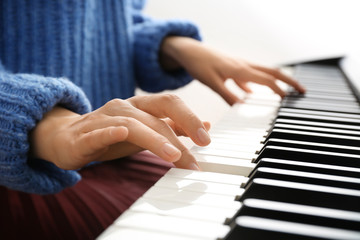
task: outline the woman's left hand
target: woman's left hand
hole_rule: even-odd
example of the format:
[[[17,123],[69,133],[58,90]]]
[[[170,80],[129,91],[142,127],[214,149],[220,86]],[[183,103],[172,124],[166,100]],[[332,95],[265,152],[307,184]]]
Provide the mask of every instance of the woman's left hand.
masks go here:
[[[251,82],[267,86],[280,96],[285,97],[286,93],[276,84],[276,80],[283,81],[301,93],[305,93],[305,88],[300,85],[296,80],[284,74],[278,69],[269,68],[248,63],[245,61],[233,58],[207,47],[200,42],[190,38],[173,36],[175,37],[167,37],[164,41],[162,47],[162,54],[160,54],[160,58],[166,67],[165,61],[172,64],[167,65],[168,69],[175,68],[176,63],[186,69],[191,76],[203,83],[219,94],[230,105],[240,101],[241,100],[225,86],[226,79],[233,79],[236,84],[243,90],[248,93],[252,92],[246,83]]]

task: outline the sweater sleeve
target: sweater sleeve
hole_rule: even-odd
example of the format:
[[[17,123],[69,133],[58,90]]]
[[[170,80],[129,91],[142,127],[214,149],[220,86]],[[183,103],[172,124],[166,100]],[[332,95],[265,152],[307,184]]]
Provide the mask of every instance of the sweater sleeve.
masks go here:
[[[64,170],[57,167],[53,164],[44,160],[28,158],[29,144],[29,133],[42,118],[44,114],[50,110],[56,105],[60,105],[73,111],[81,114],[91,111],[90,103],[80,88],[76,86],[68,80],[63,78],[52,78],[29,74],[14,74],[6,72],[0,62],[0,184],[12,189],[30,193],[45,194],[56,193],[66,187],[74,185],[80,180],[80,175],[75,170]]]
[[[135,74],[138,86],[146,91],[152,92],[156,92],[168,89],[174,89],[182,86],[188,83],[193,79],[184,69],[168,72],[163,70],[159,63],[159,52],[162,41],[167,36],[185,36],[199,40],[201,39],[198,28],[192,22],[181,20],[172,20],[168,21],[160,20],[154,20],[146,16],[141,13],[141,1],[135,1],[133,13],[134,29],[134,56]]]

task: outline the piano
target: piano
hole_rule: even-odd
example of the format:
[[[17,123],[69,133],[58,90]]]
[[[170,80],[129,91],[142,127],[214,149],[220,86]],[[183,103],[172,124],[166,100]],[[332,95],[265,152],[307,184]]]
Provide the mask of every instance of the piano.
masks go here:
[[[297,80],[306,86],[308,92],[303,96],[289,88],[287,97],[282,100],[267,89],[260,87],[256,93],[247,95],[243,104],[235,105],[211,130],[212,143],[206,147],[193,147],[191,150],[197,159],[202,171],[171,169],[108,228],[97,238],[101,240],[124,239],[167,239],[195,240],[278,239],[360,239],[360,126],[359,79],[354,79],[355,73],[348,70],[353,62],[347,57],[291,65],[290,69]]]

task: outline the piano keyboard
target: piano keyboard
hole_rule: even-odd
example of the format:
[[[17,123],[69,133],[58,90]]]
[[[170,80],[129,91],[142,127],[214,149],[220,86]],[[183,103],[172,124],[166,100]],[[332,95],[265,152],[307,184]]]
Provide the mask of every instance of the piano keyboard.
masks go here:
[[[110,226],[98,239],[104,240],[119,239],[197,239],[221,239],[225,240],[246,239],[360,239],[360,106],[338,66],[311,64],[299,64],[294,69],[295,77],[308,88],[305,96],[292,92],[283,100],[271,93],[262,91],[247,96],[244,104],[235,105],[210,132],[212,143],[206,147],[193,147],[192,151],[203,171],[200,172],[173,168],[165,175]]]

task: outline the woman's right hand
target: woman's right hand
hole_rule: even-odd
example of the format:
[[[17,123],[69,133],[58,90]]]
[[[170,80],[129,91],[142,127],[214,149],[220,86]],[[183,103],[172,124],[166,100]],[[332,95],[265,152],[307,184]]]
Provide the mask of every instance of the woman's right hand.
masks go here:
[[[207,122],[202,122],[177,96],[168,94],[159,94],[148,96],[137,96],[125,100],[115,99],[110,101],[100,108],[87,114],[80,115],[61,107],[56,107],[45,115],[33,131],[31,135],[31,153],[33,157],[37,157],[52,162],[59,167],[65,169],[78,169],[93,161],[102,161],[111,160],[133,154],[143,150],[149,150],[163,159],[174,163],[176,167],[191,169],[199,169],[195,158],[176,136],[182,135],[190,137],[197,145],[204,146],[210,144],[210,138],[207,132],[211,125]]]

